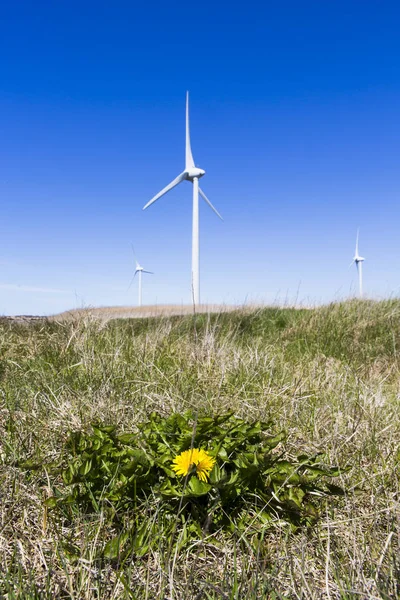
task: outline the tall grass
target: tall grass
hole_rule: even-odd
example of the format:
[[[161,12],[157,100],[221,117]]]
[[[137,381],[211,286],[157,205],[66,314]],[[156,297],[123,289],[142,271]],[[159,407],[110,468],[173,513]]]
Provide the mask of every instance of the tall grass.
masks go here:
[[[399,508],[400,410],[399,393],[400,301],[383,302],[353,301],[310,310],[268,308],[198,316],[103,321],[81,315],[77,320],[19,325],[4,321],[0,323],[0,598],[85,598],[256,599],[318,599],[400,598]],[[87,515],[77,509],[69,519],[46,508],[44,501],[60,483],[42,472],[20,468],[27,461],[38,466],[56,460],[71,431],[89,428],[94,421],[116,423],[121,431],[130,429],[154,410],[165,414],[190,408],[213,414],[229,410],[246,419],[273,419],[277,427],[288,430],[287,452],[325,452],[331,462],[351,467],[342,480],[346,496],[328,504],[317,526],[294,533],[282,524],[255,529],[249,521],[248,531],[233,536],[220,532],[186,544],[184,525],[179,532],[181,539],[172,552],[161,535],[156,548],[141,556],[133,554],[119,561],[105,559],[101,550],[114,533],[113,524],[102,512]],[[148,513],[137,516],[162,530],[163,515],[149,498]]]

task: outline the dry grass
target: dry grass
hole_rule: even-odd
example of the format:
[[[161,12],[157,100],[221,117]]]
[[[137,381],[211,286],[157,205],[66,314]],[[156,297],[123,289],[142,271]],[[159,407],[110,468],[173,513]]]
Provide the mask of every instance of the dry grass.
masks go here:
[[[391,599],[400,597],[400,518],[399,451],[400,429],[399,393],[400,301],[380,302],[349,302],[313,310],[269,309],[199,314],[196,318],[168,316],[130,320],[100,319],[91,311],[66,319],[34,323],[28,327],[5,322],[0,325],[0,504],[0,598],[146,599],[328,599]],[[344,497],[327,503],[317,527],[295,533],[283,524],[254,529],[250,523],[247,533],[235,536],[220,532],[180,548],[171,556],[161,538],[158,548],[141,558],[131,554],[123,563],[102,559],[99,551],[113,534],[113,527],[101,512],[89,516],[78,511],[70,521],[46,509],[42,501],[61,484],[40,471],[26,471],[18,466],[27,459],[41,463],[56,459],[70,431],[88,427],[97,420],[115,423],[122,429],[129,429],[154,409],[165,414],[194,407],[213,414],[230,409],[245,418],[273,418],[278,428],[289,431],[287,450],[292,453],[324,451],[332,462],[351,467],[341,482],[347,491]],[[149,509],[142,519],[162,519]]]
[[[125,318],[146,318],[161,317],[180,316],[207,313],[217,313],[230,312],[234,310],[238,310],[238,307],[225,305],[200,305],[195,308],[191,305],[185,305],[161,305],[129,306],[95,307],[80,309],[74,309],[49,317],[50,320],[59,321],[82,319],[87,317],[105,320]],[[247,310],[253,310],[258,307],[251,306]]]

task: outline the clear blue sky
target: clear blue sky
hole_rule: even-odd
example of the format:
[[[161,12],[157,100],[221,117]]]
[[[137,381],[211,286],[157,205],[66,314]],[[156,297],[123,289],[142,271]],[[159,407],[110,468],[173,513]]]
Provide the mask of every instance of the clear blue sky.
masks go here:
[[[201,206],[201,295],[204,302],[272,301],[298,298],[305,303],[324,302],[348,296],[356,290],[356,270],[348,268],[354,252],[356,229],[360,226],[360,252],[365,258],[365,293],[375,298],[399,293],[400,281],[400,5],[396,2],[361,0],[261,2],[97,2],[55,1],[1,3],[0,11],[0,314],[48,314],[83,305],[124,305],[137,303],[136,283],[127,291],[133,270],[131,242],[143,266],[156,274],[143,280],[144,303],[190,303],[191,185],[185,182],[143,213],[142,205],[184,169],[184,92],[190,90],[192,148],[196,163],[207,171],[201,186],[224,217],[222,224],[203,202]]]

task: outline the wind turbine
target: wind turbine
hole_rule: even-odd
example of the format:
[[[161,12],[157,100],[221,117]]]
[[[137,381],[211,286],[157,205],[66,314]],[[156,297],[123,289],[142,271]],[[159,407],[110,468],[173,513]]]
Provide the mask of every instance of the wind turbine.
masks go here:
[[[352,262],[351,261],[350,268],[355,262],[357,270],[359,281],[359,297],[361,298],[363,294],[363,290],[362,283],[363,285],[362,276],[362,263],[366,259],[359,255],[358,243],[359,241],[359,230],[357,230],[357,234],[355,251],[355,255]]]
[[[134,274],[128,289],[129,290],[133,282],[136,275],[137,273],[139,278],[138,293],[138,306],[141,307],[142,305],[142,274],[145,273],[150,274],[154,274],[154,273],[143,269],[143,268],[139,263],[136,258],[135,253],[133,248],[132,246],[133,256],[134,254],[135,266],[136,266]]]
[[[150,200],[143,208],[143,211],[180,183],[185,180],[192,182],[193,186],[193,205],[192,228],[192,287],[193,301],[196,306],[200,303],[199,264],[199,193],[205,201],[221,220],[223,220],[220,214],[211,203],[205,194],[199,186],[199,179],[204,176],[205,171],[195,166],[191,150],[189,124],[189,94],[187,91],[186,98],[186,133],[185,156],[185,170]]]

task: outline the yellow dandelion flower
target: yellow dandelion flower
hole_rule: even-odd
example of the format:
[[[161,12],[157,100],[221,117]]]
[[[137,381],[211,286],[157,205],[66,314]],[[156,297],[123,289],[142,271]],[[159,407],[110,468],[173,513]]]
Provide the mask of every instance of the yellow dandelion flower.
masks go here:
[[[187,475],[193,467],[199,480],[206,482],[209,475],[215,463],[215,459],[202,449],[194,449],[196,448],[182,452],[173,461],[172,469],[175,470],[178,475]]]

